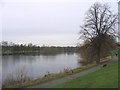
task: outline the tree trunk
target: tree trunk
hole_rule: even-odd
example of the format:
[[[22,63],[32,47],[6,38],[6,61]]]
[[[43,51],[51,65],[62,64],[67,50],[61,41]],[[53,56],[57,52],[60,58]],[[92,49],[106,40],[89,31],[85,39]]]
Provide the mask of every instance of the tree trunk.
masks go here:
[[[101,42],[102,44],[101,40],[98,41],[97,54],[97,58],[96,63],[99,64],[100,64],[100,60],[101,56],[100,58],[101,50]]]
[[[96,64],[100,64],[100,53],[101,52],[97,53],[97,55]]]

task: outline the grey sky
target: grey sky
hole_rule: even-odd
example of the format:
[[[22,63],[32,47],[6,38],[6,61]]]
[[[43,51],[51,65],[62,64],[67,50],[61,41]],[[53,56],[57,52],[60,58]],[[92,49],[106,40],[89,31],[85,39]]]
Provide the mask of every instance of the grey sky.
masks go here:
[[[5,1],[2,5],[3,9],[2,24],[2,40],[13,41],[11,42],[20,43],[28,43],[30,42],[34,44],[40,45],[40,46],[44,44],[44,45],[65,46],[74,46],[78,43],[78,39],[79,37],[78,33],[80,30],[80,26],[82,23],[85,16],[85,13],[90,7],[95,2],[46,2],[37,2],[33,0],[28,1],[28,0],[25,1],[27,2],[17,2],[14,0],[5,0]],[[109,2],[110,5],[112,10],[116,12],[117,12],[117,2]]]

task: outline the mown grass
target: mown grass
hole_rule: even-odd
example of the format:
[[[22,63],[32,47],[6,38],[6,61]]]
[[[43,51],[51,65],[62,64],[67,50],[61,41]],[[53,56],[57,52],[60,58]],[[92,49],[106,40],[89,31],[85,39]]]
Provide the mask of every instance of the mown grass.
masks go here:
[[[101,68],[101,69],[97,71],[82,77],[77,78],[67,82],[54,86],[53,88],[117,88],[118,86],[118,62],[115,63],[104,68]],[[119,55],[120,58],[120,52],[118,53]]]

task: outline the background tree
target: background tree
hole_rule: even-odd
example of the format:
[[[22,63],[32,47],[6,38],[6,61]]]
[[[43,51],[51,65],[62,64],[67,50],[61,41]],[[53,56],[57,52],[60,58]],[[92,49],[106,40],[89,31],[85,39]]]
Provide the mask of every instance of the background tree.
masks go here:
[[[81,28],[80,35],[83,40],[84,38],[84,41],[87,41],[87,44],[85,44],[86,48],[90,48],[85,50],[88,50],[86,55],[88,56],[85,56],[89,58],[91,57],[95,59],[97,64],[99,64],[101,56],[103,55],[103,52],[105,54],[109,52],[110,50],[114,48],[115,44],[113,43],[115,43],[115,39],[117,35],[115,28],[117,21],[117,15],[113,13],[110,9],[110,7],[106,4],[95,3],[93,6],[91,6],[86,15],[85,20],[83,26],[81,26]]]

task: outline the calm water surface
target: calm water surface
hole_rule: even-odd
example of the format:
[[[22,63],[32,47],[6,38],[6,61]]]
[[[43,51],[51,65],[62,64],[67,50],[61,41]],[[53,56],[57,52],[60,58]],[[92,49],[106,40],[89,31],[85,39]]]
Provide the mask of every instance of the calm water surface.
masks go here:
[[[39,78],[37,77],[41,77],[48,73],[48,72],[53,73],[60,73],[58,72],[65,70],[63,69],[67,68],[71,69],[79,67],[82,65],[79,62],[79,56],[75,53],[71,53],[73,54],[64,54],[50,55],[46,55],[30,56],[21,55],[19,56],[3,56],[2,59],[2,74],[3,82],[5,78],[10,75],[16,75],[16,73],[22,70],[24,70],[28,75],[34,79]]]

